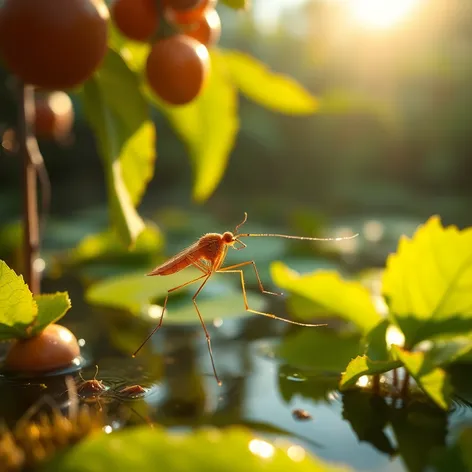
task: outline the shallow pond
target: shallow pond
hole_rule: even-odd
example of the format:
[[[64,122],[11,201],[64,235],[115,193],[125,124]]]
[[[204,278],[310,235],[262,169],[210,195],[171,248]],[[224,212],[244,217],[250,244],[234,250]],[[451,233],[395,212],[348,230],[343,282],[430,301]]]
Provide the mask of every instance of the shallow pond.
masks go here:
[[[104,391],[81,399],[107,412],[107,422],[112,429],[153,422],[175,429],[184,430],[205,425],[224,426],[242,424],[268,438],[284,436],[325,460],[348,465],[359,471],[422,471],[444,446],[453,442],[461,426],[472,423],[472,410],[469,406],[471,388],[464,379],[470,378],[470,368],[456,369],[456,384],[464,383],[464,397],[454,399],[450,412],[444,412],[420,395],[411,397],[406,407],[401,402],[375,395],[367,390],[338,391],[339,364],[349,360],[351,333],[344,331],[334,319],[322,328],[296,327],[261,317],[245,315],[241,301],[225,308],[240,315],[218,318],[209,326],[216,368],[223,383],[219,387],[213,375],[204,335],[196,315],[193,321],[166,324],[134,359],[131,354],[152,327],[151,320],[123,314],[122,310],[92,306],[84,301],[84,280],[65,275],[57,279],[45,278],[43,292],[68,290],[74,307],[62,321],[80,339],[85,363],[81,373],[85,380],[93,379],[98,365],[97,377],[105,387]],[[37,379],[15,379],[4,377],[0,379],[0,416],[8,425],[12,425],[45,394],[60,406],[68,401],[68,393],[64,374]],[[288,338],[319,346],[315,359],[310,359],[308,367],[302,367],[279,355],[278,346]],[[338,267],[339,261],[291,254],[292,266],[302,271],[320,267]],[[261,274],[268,280],[268,261],[283,250],[276,246],[260,246]],[[268,311],[284,316],[288,309],[284,299],[266,304]],[[189,306],[191,292],[185,292],[170,301],[175,306]],[[140,384],[144,390],[130,395],[120,393],[122,388]],[[202,303],[212,298],[222,287],[210,285]],[[343,267],[350,269],[357,264],[349,254]],[[248,259],[258,252],[257,248],[246,255]],[[185,237],[180,237],[180,244],[185,245]]]

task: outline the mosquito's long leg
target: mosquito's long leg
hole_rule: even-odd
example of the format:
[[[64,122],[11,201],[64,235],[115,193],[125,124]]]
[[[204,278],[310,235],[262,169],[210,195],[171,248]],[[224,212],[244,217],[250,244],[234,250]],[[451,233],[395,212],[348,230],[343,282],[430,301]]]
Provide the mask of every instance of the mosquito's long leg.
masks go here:
[[[217,272],[222,272],[231,271],[234,269],[252,264],[253,267],[257,278],[259,287],[261,292],[267,294],[279,296],[284,295],[281,293],[275,292],[271,292],[264,289],[262,282],[257,269],[256,265],[254,261],[248,261],[244,262],[233,265],[219,269]]]
[[[214,362],[212,350],[211,345],[211,340],[203,319],[200,312],[197,304],[196,299],[198,295],[205,285],[213,273],[209,273],[201,285],[192,298],[194,305],[205,333],[206,338],[210,357],[215,378],[221,387],[221,382],[218,377]]]
[[[169,294],[177,290],[196,282],[201,279],[209,276],[208,272],[198,277],[180,285],[176,287],[169,289],[164,302],[159,321],[155,328],[152,331],[145,339],[135,352],[132,355],[134,358],[137,354],[146,343],[160,328],[162,326],[163,318],[167,303],[169,296]]]
[[[210,271],[209,267],[205,265],[205,263],[200,260],[192,258],[191,256],[186,257],[188,258],[195,267],[201,271],[206,275],[210,272]]]
[[[279,317],[275,315],[268,313],[257,311],[249,308],[247,299],[247,295],[245,287],[244,275],[242,270],[227,270],[230,268],[224,268],[226,269],[216,271],[216,272],[229,273],[239,273],[241,278],[242,289],[245,306],[246,311],[275,319],[286,322],[292,324],[302,326],[313,327],[322,326],[326,326],[326,324],[311,324],[298,322]]]

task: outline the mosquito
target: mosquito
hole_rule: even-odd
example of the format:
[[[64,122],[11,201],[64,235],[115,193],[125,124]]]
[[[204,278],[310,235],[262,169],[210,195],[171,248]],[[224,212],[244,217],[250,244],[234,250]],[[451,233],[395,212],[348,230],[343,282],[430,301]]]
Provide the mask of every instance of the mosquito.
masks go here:
[[[227,231],[222,234],[218,233],[207,233],[194,243],[151,271],[147,276],[165,276],[179,272],[192,265],[203,273],[198,277],[168,290],[163,306],[159,322],[134,353],[134,358],[150,338],[161,328],[164,314],[169,296],[173,292],[197,282],[202,281],[199,287],[193,296],[192,300],[205,334],[213,372],[218,385],[221,385],[214,363],[210,336],[204,322],[196,301],[199,294],[212,275],[216,273],[236,273],[240,276],[243,298],[246,311],[297,325],[311,327],[325,326],[325,324],[311,324],[298,322],[279,317],[273,314],[257,311],[250,308],[248,304],[244,275],[242,268],[246,266],[252,266],[255,273],[260,291],[264,294],[279,296],[283,293],[272,292],[265,290],[258,272],[255,261],[251,260],[224,267],[222,267],[229,248],[240,250],[248,246],[240,239],[247,237],[277,237],[289,239],[317,241],[337,241],[351,239],[359,235],[334,238],[319,238],[263,233],[259,234],[247,233],[237,233],[247,220],[247,214],[245,211],[243,221],[236,226],[234,232]]]

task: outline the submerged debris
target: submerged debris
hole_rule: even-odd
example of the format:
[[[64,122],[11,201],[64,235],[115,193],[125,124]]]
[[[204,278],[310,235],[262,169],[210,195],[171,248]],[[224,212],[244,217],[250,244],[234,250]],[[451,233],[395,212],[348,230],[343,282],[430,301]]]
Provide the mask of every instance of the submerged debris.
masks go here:
[[[312,417],[310,413],[305,410],[301,409],[294,409],[292,412],[293,417],[298,420],[303,421],[309,420],[313,418]]]
[[[132,385],[123,388],[117,392],[119,396],[127,397],[129,398],[133,398],[142,395],[146,393],[146,389],[140,385]]]

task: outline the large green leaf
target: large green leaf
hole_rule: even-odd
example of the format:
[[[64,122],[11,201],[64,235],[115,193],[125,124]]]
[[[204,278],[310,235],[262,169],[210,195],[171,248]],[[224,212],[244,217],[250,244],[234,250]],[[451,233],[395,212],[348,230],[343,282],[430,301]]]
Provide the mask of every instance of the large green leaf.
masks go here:
[[[223,50],[223,54],[231,74],[231,77],[234,83],[240,90],[246,96],[260,105],[271,110],[291,115],[302,115],[311,114],[317,111],[318,105],[318,100],[314,97],[292,78],[271,72],[264,64],[256,60],[255,58],[236,50]]]
[[[387,343],[387,334],[390,324],[388,319],[384,319],[371,329],[364,338],[364,341],[366,349],[365,353],[370,360],[375,361],[386,361],[390,360],[389,346]]]
[[[221,3],[225,4],[231,8],[239,10],[242,9],[246,9],[248,8],[250,4],[250,0],[221,0]]]
[[[341,373],[349,362],[359,354],[360,338],[359,334],[342,334],[326,327],[322,327],[312,328],[306,327],[295,333],[284,338],[276,350],[276,354],[286,362],[293,366],[300,367],[308,367],[325,372],[330,372]]]
[[[194,168],[194,176],[193,197],[196,201],[201,202],[209,198],[218,185],[222,178],[239,129],[239,123],[237,111],[237,92],[230,79],[227,69],[225,58],[216,50],[211,53],[211,71],[209,80],[200,96],[187,105],[176,107],[166,105],[148,91],[149,95],[154,102],[164,113],[177,133],[187,146]]]
[[[156,304],[156,300],[162,303],[169,289],[180,285],[202,275],[199,271],[191,268],[184,271],[165,277],[159,276],[147,277],[141,272],[114,277],[94,284],[86,291],[86,298],[88,302],[93,304],[127,310],[134,314],[143,316],[150,321],[154,322],[161,314],[161,305]],[[244,308],[243,296],[240,288],[222,280],[225,274],[216,274],[205,286],[197,300],[198,306],[204,320],[212,321],[218,318],[238,317],[247,315]],[[186,287],[177,293],[170,295],[165,318],[165,324],[189,324],[198,323],[198,318],[192,300],[192,296],[204,279]],[[258,294],[248,293],[249,306],[256,310],[261,310],[265,304],[264,297]]]
[[[417,383],[434,402],[443,409],[448,409],[449,397],[452,392],[449,380],[444,370],[435,366],[433,362],[423,352],[409,352],[397,346],[392,346],[392,354],[398,358]]]
[[[109,35],[108,44],[110,48],[118,53],[126,63],[131,70],[138,73],[142,73],[152,44],[131,40],[122,34],[116,27],[112,21],[109,25]]]
[[[25,336],[27,327],[33,322],[38,312],[38,307],[29,288],[21,275],[17,275],[5,262],[0,260],[0,340],[6,340]]]
[[[471,362],[472,346],[472,335],[466,336],[459,336],[451,338],[440,339],[436,340],[427,354],[432,363],[437,366],[445,366],[457,362]]]
[[[170,434],[157,427],[140,426],[107,435],[103,433],[91,436],[62,455],[59,455],[43,468],[43,472],[60,470],[64,472],[95,472],[105,470],[113,470],[117,472],[139,471],[146,472],[157,470],[172,472],[204,471],[211,472],[221,471],[238,472],[242,470],[254,472],[263,471],[284,472],[289,471],[298,472],[348,472],[348,468],[328,464],[308,454],[300,447],[293,448],[290,443],[275,446],[264,440],[254,437],[249,431],[238,428],[230,428],[223,430],[198,431],[191,434]]]
[[[112,224],[116,228],[121,239],[127,246],[132,246],[140,232],[144,229],[144,224],[135,209],[141,199],[147,184],[153,174],[155,155],[155,130],[149,115],[149,108],[145,99],[141,93],[139,79],[128,67],[118,53],[110,50],[97,74],[84,85],[82,96],[86,114],[99,141],[99,149],[104,165],[109,197],[109,201]]]
[[[365,375],[375,375],[384,373],[401,366],[401,362],[396,360],[382,361],[374,361],[365,356],[358,356],[349,363],[345,371],[342,375],[340,383],[340,388],[343,389],[351,387],[355,385],[359,378]]]
[[[404,333],[407,347],[411,348],[419,342],[430,337],[447,333],[460,333],[472,330],[472,228],[460,232],[455,226],[442,227],[439,217],[431,217],[428,222],[419,228],[411,240],[402,236],[396,253],[389,256],[383,278],[383,292],[387,299],[392,317]]]
[[[98,233],[87,235],[69,254],[70,261],[76,264],[81,263],[97,261],[113,261],[125,259],[137,259],[143,256],[143,260],[147,260],[148,255],[154,256],[162,248],[163,242],[163,237],[159,229],[152,224],[148,224],[145,229],[141,232],[132,251],[127,251],[120,243],[117,233],[111,229]]]
[[[39,333],[48,325],[57,321],[64,316],[71,306],[71,302],[67,292],[59,292],[54,294],[37,295],[34,298],[38,306],[38,314],[33,326],[29,334],[34,335]]]
[[[364,334],[372,328],[382,319],[375,309],[371,296],[366,288],[357,282],[342,280],[337,272],[321,270],[302,275],[292,270],[280,262],[274,262],[271,267],[272,277],[276,285],[289,292],[303,297],[316,303],[331,314],[338,316],[357,325]]]

